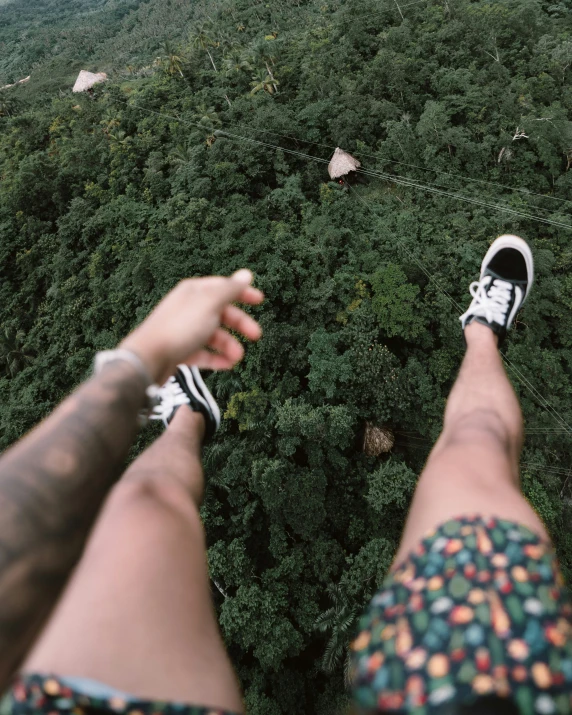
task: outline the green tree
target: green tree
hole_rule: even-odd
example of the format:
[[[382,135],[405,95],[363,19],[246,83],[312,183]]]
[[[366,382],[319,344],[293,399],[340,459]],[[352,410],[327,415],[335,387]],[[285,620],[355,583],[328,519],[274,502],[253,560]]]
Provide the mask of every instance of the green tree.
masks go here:
[[[14,377],[21,370],[28,365],[32,363],[33,358],[26,346],[26,336],[23,330],[18,330],[4,325],[0,331],[0,363],[3,367],[6,377]]]
[[[349,678],[349,642],[355,626],[358,614],[358,607],[350,605],[347,598],[339,584],[329,584],[326,589],[332,604],[328,609],[320,614],[316,620],[315,627],[319,631],[328,635],[328,639],[321,662],[322,667],[326,673],[333,673],[343,658],[344,668],[344,678],[347,685]]]
[[[205,24],[199,24],[192,33],[190,39],[192,46],[206,52],[215,72],[219,72],[217,68],[210,50],[210,48],[217,47],[218,44],[211,36]]]
[[[389,337],[400,336],[406,339],[413,339],[419,336],[424,327],[422,318],[419,313],[418,298],[420,290],[418,286],[410,283],[402,269],[397,264],[389,264],[375,272],[371,280],[373,294],[372,307],[380,325]]]
[[[277,90],[278,81],[268,73],[263,71],[259,71],[258,74],[252,77],[251,86],[251,94],[255,94],[260,91],[264,91],[271,95],[273,95]]]
[[[175,49],[169,41],[165,41],[163,48],[163,55],[162,59],[166,62],[166,71],[172,76],[177,74],[184,78],[182,67],[184,59],[181,53]]]

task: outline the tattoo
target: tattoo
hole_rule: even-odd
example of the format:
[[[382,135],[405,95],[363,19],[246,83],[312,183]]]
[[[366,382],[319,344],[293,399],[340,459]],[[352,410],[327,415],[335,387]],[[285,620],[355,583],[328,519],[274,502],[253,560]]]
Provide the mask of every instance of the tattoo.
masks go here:
[[[145,402],[143,381],[132,366],[122,362],[110,363],[103,372],[83,385],[37,428],[3,455],[0,461],[0,686],[5,687],[39,634],[81,555],[88,535],[107,493],[118,477],[137,429],[137,414]]]

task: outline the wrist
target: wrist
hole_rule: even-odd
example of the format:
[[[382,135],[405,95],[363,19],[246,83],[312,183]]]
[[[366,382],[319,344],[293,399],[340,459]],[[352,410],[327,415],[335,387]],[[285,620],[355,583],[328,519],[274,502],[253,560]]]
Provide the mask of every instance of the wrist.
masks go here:
[[[130,335],[118,345],[118,349],[129,351],[138,358],[147,373],[151,383],[163,384],[165,373],[169,371],[165,360],[158,355],[150,346],[145,345],[142,341],[138,340],[136,335]]]
[[[113,386],[114,390],[121,399],[122,403],[127,403],[137,412],[146,409],[149,399],[147,394],[148,380],[135,365],[123,359],[112,359],[98,362],[97,358],[102,353],[98,353],[95,360],[92,380],[96,381],[107,386]]]
[[[145,425],[150,414],[157,402],[158,386],[142,359],[132,350],[123,346],[116,349],[97,353],[94,362],[94,371],[96,375],[107,369],[119,367],[132,378],[135,376],[145,404],[139,406],[139,419],[140,425]]]

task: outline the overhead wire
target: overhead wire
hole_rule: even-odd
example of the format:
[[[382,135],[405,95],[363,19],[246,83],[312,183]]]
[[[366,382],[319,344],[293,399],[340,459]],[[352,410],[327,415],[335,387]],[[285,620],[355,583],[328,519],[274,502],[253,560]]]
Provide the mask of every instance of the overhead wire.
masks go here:
[[[365,157],[372,158],[378,161],[391,163],[428,172],[439,174],[457,179],[493,186],[506,189],[510,191],[522,193],[528,196],[532,196],[553,201],[572,205],[572,200],[568,200],[563,198],[535,192],[525,188],[512,186],[488,180],[465,176],[456,172],[446,171],[401,161],[378,155],[364,152],[358,149],[351,152],[358,157]],[[253,131],[277,136],[294,141],[323,147],[333,150],[337,147],[321,142],[317,142],[249,125],[239,123],[232,121],[233,126],[238,126]]]
[[[536,400],[548,413],[568,434],[572,434],[572,428],[559,413],[541,394],[507,357],[501,352],[504,360],[508,367],[513,371],[517,378]],[[278,150],[285,153],[324,164],[328,164],[329,160],[275,145],[270,143],[239,135],[224,130],[224,135],[254,144]],[[440,291],[459,312],[463,312],[461,307],[439,283],[427,268],[409,250],[399,238],[395,236],[396,240],[408,256]],[[126,105],[169,118],[181,123],[190,125],[191,123],[183,119],[150,109],[139,104],[134,104],[117,100]],[[359,194],[353,186],[349,188],[358,196],[360,201],[370,210],[375,217],[379,219],[378,215]],[[195,122],[192,126],[198,126]],[[453,194],[451,198],[456,198]]]
[[[492,209],[542,223],[572,230],[572,224],[556,221],[520,211],[502,204],[497,204],[469,197],[456,193],[447,191],[419,183],[389,174],[359,168],[355,171],[361,174],[384,179],[393,183],[413,188],[418,188],[423,191],[456,199],[468,203]]]
[[[395,434],[404,436],[407,441],[403,442],[399,441],[398,445],[405,448],[426,452],[430,451],[435,443],[420,438],[412,437],[410,433],[406,433],[395,429]],[[557,476],[572,475],[572,468],[560,467],[552,465],[544,465],[532,464],[525,462],[521,462],[519,466],[527,470],[543,471],[544,473]]]
[[[395,4],[390,3],[386,8],[372,11],[368,13],[364,13],[356,15],[352,13],[351,18],[352,22],[361,18],[368,17],[385,13],[390,10],[397,11],[405,9],[411,6],[423,3],[429,4],[428,0],[413,0],[415,1],[401,5],[400,3],[396,8]],[[339,12],[344,9],[348,9],[351,11],[351,5],[341,5],[334,12]],[[324,19],[331,16],[327,16],[323,15],[319,18]]]
[[[560,425],[565,430],[568,435],[572,434],[572,428],[560,414],[543,396],[525,376],[517,368],[502,351],[499,351],[505,363],[513,372],[517,377],[517,378],[529,391],[546,410]]]
[[[527,463],[519,463],[520,468],[525,471],[541,471],[545,474],[557,477],[572,476],[572,469],[568,468],[560,468],[552,467],[549,465],[538,465]],[[395,443],[400,447],[408,450],[412,450],[426,453],[430,452],[433,445],[429,442],[425,448],[419,444],[411,444],[399,441]]]
[[[572,428],[559,413],[543,396],[510,360],[505,353],[499,351],[505,363],[513,372],[521,383],[536,399],[539,404],[559,423],[561,427],[566,429],[568,434],[572,435]],[[399,244],[417,265],[421,267],[421,263],[417,260],[405,246],[404,242],[399,240],[399,238],[393,234]],[[446,295],[452,304],[460,313],[464,312],[461,307],[445,290],[441,288],[442,292]],[[429,271],[422,268],[423,272],[440,288],[439,284]],[[368,208],[374,216],[379,219],[378,214],[360,197],[360,199]],[[356,189],[348,184],[353,192],[359,196],[359,194]]]
[[[356,172],[365,175],[386,180],[395,184],[411,188],[417,188],[423,191],[459,200],[471,204],[480,206],[542,223],[572,230],[572,224],[545,218],[521,211],[506,205],[489,202],[436,188],[416,181],[391,174],[358,168]],[[273,148],[308,159],[324,163],[329,163],[329,161],[303,152],[298,152],[276,145],[240,135],[234,134],[225,130],[215,130],[222,134],[253,143],[258,143],[269,148]]]

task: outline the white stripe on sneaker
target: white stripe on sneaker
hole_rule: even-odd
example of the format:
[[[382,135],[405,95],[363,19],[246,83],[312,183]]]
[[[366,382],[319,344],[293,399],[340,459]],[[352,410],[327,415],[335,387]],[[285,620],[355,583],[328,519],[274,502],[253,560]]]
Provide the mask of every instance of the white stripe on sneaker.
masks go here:
[[[191,371],[198,389],[201,391],[204,397],[208,402],[211,411],[215,420],[217,430],[220,426],[220,421],[221,419],[220,410],[217,403],[204,382],[199,370],[196,366],[191,366]]]
[[[523,293],[522,289],[518,286],[514,286],[515,295],[514,304],[508,319],[506,326],[507,328],[511,325],[514,318],[516,314],[521,306],[523,301],[522,298]]]
[[[206,410],[210,412],[210,408],[206,400],[202,396],[199,392],[194,382],[194,377],[190,369],[187,365],[182,364],[177,367],[183,374],[186,381],[187,385],[193,396],[199,403],[203,405]]]

